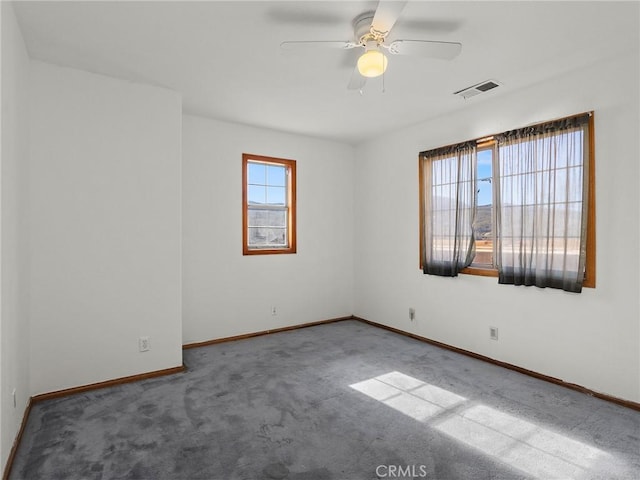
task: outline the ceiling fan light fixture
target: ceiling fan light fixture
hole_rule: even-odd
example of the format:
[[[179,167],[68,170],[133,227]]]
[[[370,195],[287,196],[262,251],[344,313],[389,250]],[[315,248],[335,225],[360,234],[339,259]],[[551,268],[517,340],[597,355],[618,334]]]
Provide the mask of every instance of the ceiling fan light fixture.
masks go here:
[[[357,67],[360,74],[365,77],[370,78],[376,77],[382,75],[386,70],[388,61],[386,57],[379,49],[368,49],[358,60]]]

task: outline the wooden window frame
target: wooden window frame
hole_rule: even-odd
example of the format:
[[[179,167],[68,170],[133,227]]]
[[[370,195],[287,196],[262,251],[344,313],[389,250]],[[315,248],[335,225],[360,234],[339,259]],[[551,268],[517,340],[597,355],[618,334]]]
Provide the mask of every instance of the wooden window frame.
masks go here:
[[[296,161],[294,160],[243,153],[242,158],[242,201],[243,255],[261,255],[284,254],[297,254],[296,216]],[[279,248],[252,248],[249,246],[248,223],[248,165],[250,162],[276,165],[285,167],[287,176],[287,203],[286,207],[287,213],[287,246]]]
[[[484,276],[498,277],[498,271],[495,266],[496,262],[496,249],[498,240],[496,235],[495,228],[497,221],[496,212],[493,208],[495,204],[495,195],[497,194],[494,190],[492,203],[492,216],[491,220],[493,228],[493,243],[492,247],[493,251],[493,266],[486,264],[473,264],[463,269],[461,273]],[[492,150],[492,161],[493,165],[492,172],[492,180],[495,172],[496,162],[496,156],[497,152],[496,147],[496,141],[491,137],[486,137],[476,141],[476,151],[479,152],[482,150]],[[492,181],[494,186],[495,182]]]
[[[596,180],[595,155],[594,111],[589,113],[588,128],[588,156],[587,160],[589,165],[588,196],[585,272],[582,286],[588,288],[596,288],[596,199],[595,184]],[[424,160],[419,154],[418,158],[419,166],[419,220],[420,269],[423,269],[422,256],[422,247],[425,241],[424,206],[423,197],[426,193],[424,182]],[[465,274],[490,277],[498,277],[498,270],[494,268],[486,268],[469,266],[459,273]],[[476,139],[477,148],[485,148],[494,142],[493,135]]]

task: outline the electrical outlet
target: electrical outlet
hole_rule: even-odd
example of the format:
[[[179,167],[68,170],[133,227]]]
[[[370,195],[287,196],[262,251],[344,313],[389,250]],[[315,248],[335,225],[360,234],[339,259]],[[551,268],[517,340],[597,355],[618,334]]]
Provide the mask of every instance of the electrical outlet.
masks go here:
[[[498,328],[496,327],[490,327],[490,338],[493,340],[498,340]]]
[[[143,336],[139,337],[139,351],[142,352],[149,351],[150,349],[150,340],[148,336]]]
[[[412,321],[416,320],[415,319],[415,309],[413,308],[409,308],[409,319]]]
[[[271,309],[271,314],[272,316],[276,316],[277,314],[277,310],[275,306],[272,306]]]

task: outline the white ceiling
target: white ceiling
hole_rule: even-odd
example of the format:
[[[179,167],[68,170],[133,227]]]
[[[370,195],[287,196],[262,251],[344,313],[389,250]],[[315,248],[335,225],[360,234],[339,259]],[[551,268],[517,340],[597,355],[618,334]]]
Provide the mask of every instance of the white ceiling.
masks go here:
[[[342,141],[355,144],[375,134],[427,120],[496,95],[501,95],[591,64],[638,50],[638,2],[554,2],[410,1],[388,38],[453,41],[463,43],[462,55],[451,61],[392,56],[385,77],[386,92],[382,93],[380,78],[369,81],[363,95],[346,89],[356,58],[353,51],[330,50],[310,56],[282,52],[278,46],[284,40],[353,40],[352,19],[362,12],[375,9],[378,1],[233,1],[18,2],[14,5],[29,53],[33,58],[134,81],[166,87],[183,93],[184,112],[235,122]],[[451,93],[490,78],[503,83],[501,88],[465,101]]]

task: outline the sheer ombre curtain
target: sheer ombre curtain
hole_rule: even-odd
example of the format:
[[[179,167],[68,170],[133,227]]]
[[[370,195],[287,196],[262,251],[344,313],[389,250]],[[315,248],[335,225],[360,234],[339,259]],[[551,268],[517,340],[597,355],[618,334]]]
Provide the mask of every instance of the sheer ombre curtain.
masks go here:
[[[422,171],[424,187],[423,209],[422,262],[424,274],[447,276],[455,276],[464,268],[470,265],[475,255],[475,247],[473,227],[476,205],[475,187],[476,183],[476,146],[474,141],[443,148],[421,153]]]
[[[495,137],[497,144],[497,189],[496,202],[498,237],[497,256],[499,283],[557,288],[572,292],[581,292],[585,269],[589,170],[588,152],[589,144],[589,113],[508,132]]]

